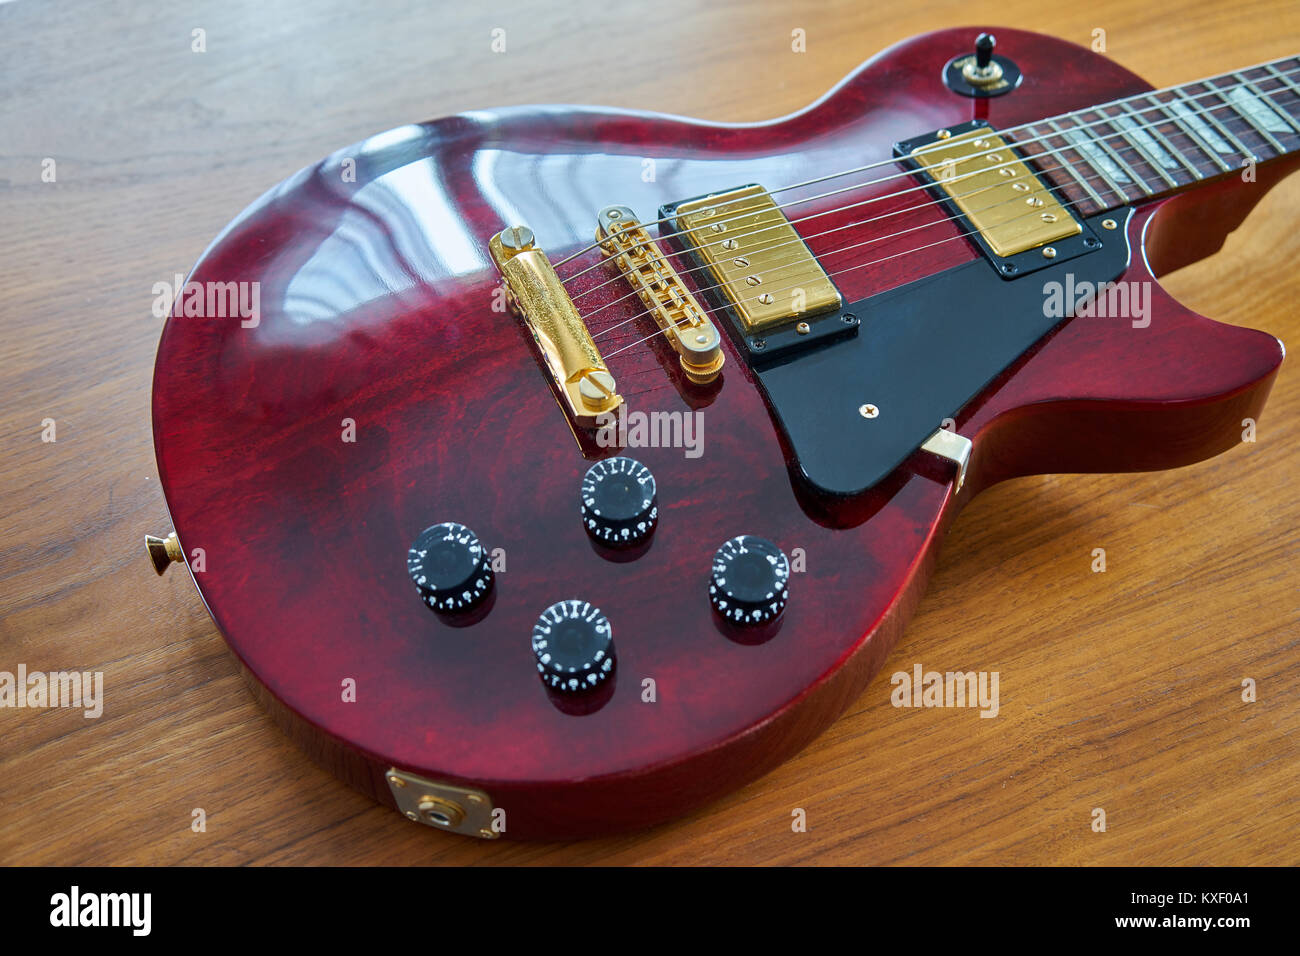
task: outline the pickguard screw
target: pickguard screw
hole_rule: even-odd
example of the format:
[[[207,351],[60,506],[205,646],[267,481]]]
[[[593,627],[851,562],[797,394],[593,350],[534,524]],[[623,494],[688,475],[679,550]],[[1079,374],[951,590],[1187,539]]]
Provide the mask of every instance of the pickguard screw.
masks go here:
[[[1008,262],[1001,265],[1001,271],[1007,275],[1012,275],[1018,272],[1018,267],[1016,264]]]
[[[873,419],[879,416],[880,410],[875,404],[867,403],[860,406],[858,410],[860,415],[867,419]]]
[[[766,348],[766,341],[762,338],[758,338],[751,340],[751,346],[755,351],[760,351]]]
[[[1107,219],[1103,220],[1102,224],[1103,228],[1109,230],[1113,230],[1117,228],[1117,222],[1113,219]]]
[[[856,323],[857,319],[855,315],[850,313],[844,313],[841,317],[842,322],[847,325],[851,325]]]
[[[1056,258],[1057,252],[1054,247],[1048,246],[1043,249],[1042,252],[1043,257],[1049,259]]]
[[[1093,237],[1085,237],[1084,243],[1087,248],[1096,248],[1100,245],[1100,241]]]
[[[796,326],[797,333],[804,336],[810,332],[810,325],[806,322],[799,322]]]

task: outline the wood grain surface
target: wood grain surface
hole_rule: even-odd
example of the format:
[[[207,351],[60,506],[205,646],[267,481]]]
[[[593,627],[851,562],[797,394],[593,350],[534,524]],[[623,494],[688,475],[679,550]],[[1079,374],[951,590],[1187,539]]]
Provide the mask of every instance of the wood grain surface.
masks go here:
[[[791,763],[691,817],[643,833],[574,844],[482,843],[418,827],[352,791],[300,754],[256,706],[186,574],[153,575],[140,536],[170,530],[155,471],[149,416],[150,377],[161,321],[151,314],[155,285],[185,271],[232,216],[284,176],[365,135],[415,120],[478,107],[553,101],[648,109],[729,121],[765,119],[805,106],[878,49],[918,32],[965,23],[1023,26],[1087,44],[1104,29],[1107,54],[1160,86],[1300,52],[1300,9],[1293,2],[1032,4],[1027,1],[899,4],[752,2],[628,4],[251,2],[0,4],[0,437],[0,671],[104,671],[105,712],[0,708],[0,864],[222,864],[617,863],[640,864],[1300,864],[1300,607],[1298,603],[1300,376],[1285,363],[1254,442],[1191,468],[1149,475],[1044,477],[1014,481],[983,494],[956,521],[928,595],[883,672],[843,718]],[[1218,255],[1163,280],[1182,301],[1207,315],[1300,341],[1299,175],[1271,192]],[[999,671],[1001,711],[990,721],[964,709],[899,709],[890,705],[890,673],[924,669]],[[793,29],[807,31],[807,53],[790,52]],[[490,51],[492,29],[506,29],[506,53]],[[792,832],[793,809],[807,811],[807,832]],[[57,442],[41,441],[44,420],[55,420]],[[1106,549],[1106,572],[1092,571],[1095,548]],[[193,30],[206,30],[206,52],[193,52]],[[1257,701],[1242,701],[1244,679],[1257,683]],[[1106,811],[1106,832],[1093,832],[1094,808]],[[206,832],[191,830],[194,809],[205,810]],[[41,180],[45,159],[55,160],[56,181]]]

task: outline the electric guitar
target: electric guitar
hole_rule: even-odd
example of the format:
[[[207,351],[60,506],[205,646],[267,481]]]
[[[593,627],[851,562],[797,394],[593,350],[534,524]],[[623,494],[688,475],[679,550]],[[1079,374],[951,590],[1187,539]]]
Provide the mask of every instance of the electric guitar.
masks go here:
[[[769,123],[723,125],[639,112],[552,106],[479,111],[382,132],[295,174],[254,202],[209,247],[175,296],[158,351],[152,398],[157,462],[175,533],[146,541],[157,570],[183,561],[261,701],[299,744],[346,781],[423,825],[484,838],[571,839],[650,825],[684,813],[767,772],[813,740],[860,694],[901,636],[956,512],[979,490],[1016,475],[1172,469],[1231,449],[1261,410],[1284,353],[1274,336],[1201,318],[1164,293],[1155,276],[1209,255],[1300,155],[1300,56],[1156,91],[1112,60],[1046,35],[962,28],[923,35],[878,55],[808,109]]]

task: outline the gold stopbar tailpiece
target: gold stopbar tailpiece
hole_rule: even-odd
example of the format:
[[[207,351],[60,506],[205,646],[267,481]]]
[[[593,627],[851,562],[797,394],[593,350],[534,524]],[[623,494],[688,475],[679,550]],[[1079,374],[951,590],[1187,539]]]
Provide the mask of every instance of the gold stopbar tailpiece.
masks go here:
[[[490,238],[489,250],[506,283],[508,299],[528,325],[567,409],[578,423],[590,426],[598,415],[613,411],[623,402],[613,378],[576,307],[567,293],[543,250],[537,247],[532,231],[524,226],[513,226]]]
[[[839,308],[842,301],[839,292],[772,197],[760,186],[751,186],[677,205],[674,218],[696,252],[708,265],[748,334]]]
[[[913,150],[910,155],[938,184],[978,231],[996,255],[1006,257],[1080,233],[1081,226],[1023,162],[1018,159],[1004,139],[990,131],[981,129],[949,137]]]
[[[681,367],[689,380],[696,384],[706,384],[715,380],[725,361],[725,354],[720,350],[720,334],[675,270],[657,248],[630,208],[621,206],[609,206],[599,212],[596,237],[603,253],[612,259],[664,333],[664,337],[678,354]]]

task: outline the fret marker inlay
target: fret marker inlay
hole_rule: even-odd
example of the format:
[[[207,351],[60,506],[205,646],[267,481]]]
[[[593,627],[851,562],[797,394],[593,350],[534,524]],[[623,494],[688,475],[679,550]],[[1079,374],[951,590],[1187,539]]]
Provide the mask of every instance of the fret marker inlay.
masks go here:
[[[1182,102],[1176,100],[1167,104],[1171,110],[1205,142],[1220,153],[1235,153],[1234,148]]]
[[[1090,163],[1101,171],[1115,183],[1131,183],[1132,180],[1119,165],[1114,162],[1106,152],[1098,147],[1095,141],[1080,129],[1074,128],[1065,131],[1065,137],[1075,146],[1076,150],[1086,155]]]
[[[1169,170],[1176,170],[1180,168],[1179,164],[1150,134],[1128,115],[1118,116],[1114,121],[1115,125],[1122,127],[1128,135],[1138,143],[1147,154],[1155,159],[1162,168]]]
[[[1257,127],[1270,132],[1290,132],[1290,128],[1278,114],[1258,98],[1241,86],[1237,86],[1227,92],[1227,98],[1248,116],[1250,122]]]

